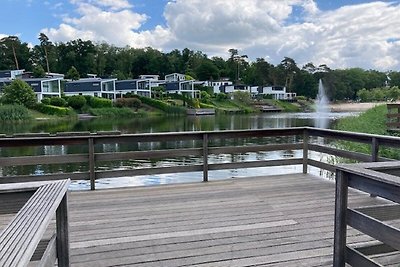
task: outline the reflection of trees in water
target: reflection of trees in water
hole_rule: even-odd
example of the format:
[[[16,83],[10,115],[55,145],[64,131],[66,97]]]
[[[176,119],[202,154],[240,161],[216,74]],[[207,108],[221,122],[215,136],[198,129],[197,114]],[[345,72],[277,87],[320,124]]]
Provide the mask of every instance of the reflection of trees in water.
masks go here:
[[[81,131],[95,132],[100,131],[120,131],[124,133],[163,132],[202,131],[273,128],[277,125],[281,128],[287,119],[282,119],[276,124],[277,119],[271,118],[262,114],[258,115],[247,115],[186,116],[158,116],[118,120],[114,119],[103,119],[62,121],[39,121],[17,124],[8,124],[4,123],[0,125],[0,133],[7,134],[33,132],[47,132],[52,133],[68,131],[70,132]],[[183,141],[171,141],[147,142],[96,144],[95,153],[172,149],[183,148],[202,148],[202,140],[187,140]],[[97,163],[96,170],[111,169],[130,169],[148,167],[172,166],[182,164],[202,164],[202,157],[196,157],[188,155],[184,158],[180,157],[176,158],[156,159],[127,160]],[[64,146],[23,147],[19,148],[0,148],[1,157],[12,157],[32,155],[49,155],[88,154],[88,145],[70,145]],[[3,175],[45,174],[50,173],[88,171],[88,163],[59,164],[30,166],[11,166],[2,168]],[[263,145],[281,143],[301,142],[302,136],[279,136],[272,137],[224,138],[215,140],[209,139],[210,147]],[[210,163],[233,162],[269,159],[284,155],[294,156],[292,152],[281,151],[276,153],[265,152],[238,154],[210,155]],[[304,126],[299,122],[299,126]]]

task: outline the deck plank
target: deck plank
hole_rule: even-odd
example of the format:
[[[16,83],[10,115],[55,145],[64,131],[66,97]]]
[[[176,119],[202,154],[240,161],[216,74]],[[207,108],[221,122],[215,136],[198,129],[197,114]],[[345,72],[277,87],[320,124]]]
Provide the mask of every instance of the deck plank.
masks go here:
[[[292,174],[290,175],[273,175],[262,177],[241,178],[203,183],[184,184],[72,192],[69,202],[71,255],[72,266],[279,266],[332,266],[334,202],[334,183],[312,175]],[[372,198],[365,194],[350,189],[349,196],[349,205],[355,207],[386,203],[378,198]],[[356,243],[369,242],[370,238],[353,229],[348,230],[348,243]],[[392,259],[397,259],[397,255],[390,255]]]

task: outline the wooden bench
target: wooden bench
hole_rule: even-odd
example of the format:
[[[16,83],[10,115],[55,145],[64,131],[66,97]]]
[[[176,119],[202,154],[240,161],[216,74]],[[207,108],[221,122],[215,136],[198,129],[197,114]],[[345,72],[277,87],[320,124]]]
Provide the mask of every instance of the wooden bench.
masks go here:
[[[67,204],[67,192],[70,181],[69,179],[50,182],[38,182],[26,183],[6,184],[0,185],[0,194],[13,194],[21,192],[35,191],[29,199],[17,213],[10,223],[6,226],[0,234],[0,266],[4,267],[13,266],[27,266],[30,262],[33,255],[39,243],[42,239],[52,219],[56,216],[56,232],[51,239],[47,246],[38,266],[53,266],[58,258],[58,266],[70,266],[69,259],[68,209]]]

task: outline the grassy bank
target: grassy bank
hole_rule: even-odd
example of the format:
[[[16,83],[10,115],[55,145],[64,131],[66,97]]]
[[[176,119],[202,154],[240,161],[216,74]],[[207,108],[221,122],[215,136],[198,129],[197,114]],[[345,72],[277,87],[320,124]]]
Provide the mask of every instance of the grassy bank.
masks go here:
[[[386,118],[387,110],[386,105],[381,105],[373,108],[357,116],[344,118],[340,119],[336,125],[335,129],[339,130],[365,133],[383,135],[394,135],[388,131],[386,125]],[[369,154],[371,153],[371,149],[370,145],[363,145],[363,144],[345,141],[341,141],[336,144],[339,148],[362,153]],[[400,150],[392,148],[380,146],[379,156],[383,157],[396,159],[400,159]]]
[[[336,125],[336,129],[340,130],[366,133],[384,135],[390,135],[387,130],[386,123],[386,118],[387,110],[386,105],[380,105],[366,111],[357,116],[348,117],[340,119]]]

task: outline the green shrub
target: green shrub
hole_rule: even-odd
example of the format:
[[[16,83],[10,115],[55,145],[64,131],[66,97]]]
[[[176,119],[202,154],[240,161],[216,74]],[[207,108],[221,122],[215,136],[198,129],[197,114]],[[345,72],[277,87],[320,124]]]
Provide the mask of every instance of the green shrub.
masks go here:
[[[109,99],[97,97],[91,97],[89,100],[88,105],[93,108],[111,108],[112,106],[112,101]]]
[[[167,113],[176,114],[182,114],[186,112],[186,109],[181,107],[173,106],[170,105],[162,101],[145,97],[141,96],[135,96],[138,98],[142,101],[142,103],[146,104],[153,107],[161,110]]]
[[[215,108],[215,106],[210,104],[200,103],[200,108],[213,109]]]
[[[216,96],[216,98],[218,101],[225,100],[229,98],[227,94],[223,93],[218,93]]]
[[[35,93],[33,90],[26,82],[19,79],[15,79],[17,80],[12,81],[10,85],[4,86],[3,91],[3,95],[1,99],[2,103],[7,104],[11,104],[22,105],[29,108],[34,106],[37,101]]]
[[[75,113],[71,108],[65,107],[61,107],[43,104],[44,103],[37,103],[34,108],[38,111],[44,114],[50,115],[63,116],[67,116],[74,115]]]
[[[137,111],[141,106],[142,102],[137,98],[120,98],[115,101],[115,106],[120,108],[122,107],[135,108]]]
[[[80,110],[86,103],[86,100],[84,96],[80,95],[75,95],[68,97],[67,100],[69,106],[76,110]]]
[[[296,100],[301,101],[306,101],[307,99],[307,97],[303,96],[296,96]]]
[[[21,105],[1,105],[0,108],[0,121],[23,121],[31,119],[30,113],[29,112],[27,108]]]
[[[83,95],[86,100],[86,103],[90,103],[90,102],[93,97],[94,96],[88,95]]]
[[[106,117],[118,117],[118,118],[135,116],[136,115],[132,109],[128,108],[93,108],[89,110],[90,114],[91,114],[95,116]]]
[[[247,105],[251,103],[251,94],[248,92],[239,91],[235,91],[234,93],[233,91],[233,96],[235,101],[242,103]]]
[[[58,97],[52,97],[51,96],[49,105],[61,107],[63,107],[67,106],[68,103],[67,102],[65,99]]]
[[[211,100],[211,96],[208,92],[204,91],[201,91],[201,101],[204,103],[209,103]]]
[[[50,98],[46,97],[42,99],[41,102],[42,103],[46,105],[50,105]]]

